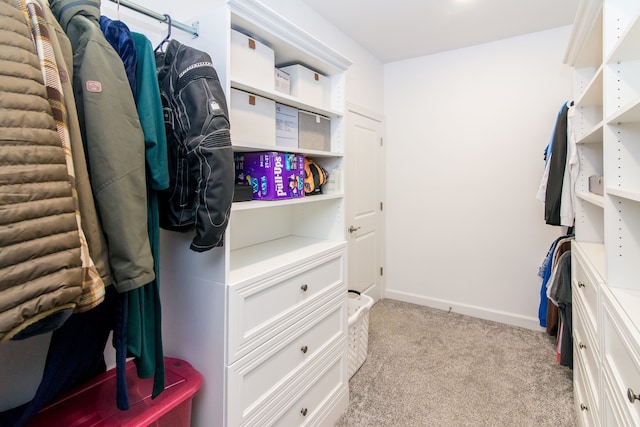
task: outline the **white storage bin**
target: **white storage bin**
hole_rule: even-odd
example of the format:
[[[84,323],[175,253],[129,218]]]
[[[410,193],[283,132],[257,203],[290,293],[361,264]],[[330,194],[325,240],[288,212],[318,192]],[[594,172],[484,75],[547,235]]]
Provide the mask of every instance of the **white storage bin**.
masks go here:
[[[290,78],[289,74],[275,67],[274,72],[274,78],[275,90],[286,94],[290,96]]]
[[[369,311],[374,302],[372,298],[366,295],[362,294],[355,298],[350,296],[347,300],[348,304],[347,308],[348,318],[348,375],[350,379],[366,360],[368,348],[368,337]]]
[[[230,60],[230,70],[231,78],[258,88],[273,90],[274,86],[274,78],[275,56],[274,52],[271,48],[256,40],[238,31],[231,29]]]
[[[331,104],[330,102],[331,96],[331,83],[329,78],[305,67],[298,64],[279,68],[290,75],[290,95],[296,97],[301,101],[310,105],[318,106],[329,109]]]
[[[230,123],[231,139],[234,144],[239,145],[245,144],[276,145],[275,101],[235,89],[231,89],[230,114]]]

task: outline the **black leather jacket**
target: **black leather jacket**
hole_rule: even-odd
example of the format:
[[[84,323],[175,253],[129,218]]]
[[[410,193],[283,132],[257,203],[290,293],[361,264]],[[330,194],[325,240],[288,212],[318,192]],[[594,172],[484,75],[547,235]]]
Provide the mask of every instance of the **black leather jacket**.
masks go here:
[[[196,234],[190,247],[194,251],[201,252],[222,245],[224,233],[228,223],[234,187],[234,165],[230,136],[228,112],[225,96],[209,55],[173,40],[168,45],[165,52],[156,52],[156,63],[165,119],[170,180],[170,188],[160,194],[160,226],[165,229],[184,232],[194,230]]]

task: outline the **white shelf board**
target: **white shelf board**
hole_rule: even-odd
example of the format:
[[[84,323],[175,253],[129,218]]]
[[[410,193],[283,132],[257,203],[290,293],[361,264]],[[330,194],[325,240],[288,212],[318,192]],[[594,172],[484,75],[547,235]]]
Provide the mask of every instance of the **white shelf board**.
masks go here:
[[[289,236],[282,238],[239,249],[231,251],[229,277],[228,284],[231,286],[240,284],[248,280],[257,280],[261,277],[266,276],[302,260],[341,248],[346,245],[346,241],[336,241],[315,239],[297,236]]]
[[[575,241],[574,244],[577,245],[590,262],[597,272],[602,280],[606,280],[605,269],[606,262],[605,259],[605,248],[603,243],[593,242],[581,242]]]
[[[583,135],[577,140],[576,139],[576,144],[599,143],[603,143],[603,132],[604,122],[600,122],[587,132]]]
[[[232,212],[276,207],[288,205],[315,203],[330,200],[340,199],[344,197],[344,193],[337,193],[333,194],[323,194],[308,196],[297,198],[268,201],[269,200],[256,200],[241,202],[234,202],[232,206]]]
[[[614,47],[606,62],[611,63],[640,59],[640,51],[638,48],[638,42],[640,39],[640,13],[633,20],[625,31],[625,33],[619,38],[619,42]]]
[[[640,122],[640,96],[636,96],[633,100],[613,114],[607,121],[610,123],[633,123]]]
[[[604,196],[589,192],[576,192],[576,197],[577,197],[599,207],[604,208]]]
[[[600,66],[591,81],[590,81],[580,99],[575,102],[577,108],[581,107],[602,106],[603,104],[603,70],[602,66]]]
[[[344,157],[344,153],[338,152],[333,152],[290,147],[274,145],[250,143],[243,141],[232,141],[232,147],[235,152],[245,152],[268,151],[275,151],[299,154],[302,154],[308,157]]]
[[[640,202],[640,190],[636,190],[620,188],[613,188],[607,187],[606,192],[607,194],[615,196],[636,202]]]
[[[279,92],[274,89],[258,88],[250,84],[237,79],[232,76],[230,80],[231,87],[237,89],[270,99],[278,103],[284,104],[303,110],[333,118],[343,117],[343,112],[320,106],[308,104],[301,101],[296,97]]]

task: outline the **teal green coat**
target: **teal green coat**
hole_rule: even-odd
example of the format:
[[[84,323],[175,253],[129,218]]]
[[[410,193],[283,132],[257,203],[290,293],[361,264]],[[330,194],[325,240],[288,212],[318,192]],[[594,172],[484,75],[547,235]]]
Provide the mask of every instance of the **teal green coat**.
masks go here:
[[[138,374],[142,378],[154,377],[153,397],[157,396],[164,388],[164,367],[161,328],[161,310],[159,292],[159,230],[158,191],[169,188],[169,179],[166,140],[163,113],[152,45],[144,35],[132,32],[131,36],[135,44],[137,55],[136,84],[137,91],[136,100],[139,117],[144,132],[146,151],[148,194],[148,231],[155,262],[154,267],[156,279],[147,285],[129,293],[129,305],[127,345],[130,354],[134,356]]]

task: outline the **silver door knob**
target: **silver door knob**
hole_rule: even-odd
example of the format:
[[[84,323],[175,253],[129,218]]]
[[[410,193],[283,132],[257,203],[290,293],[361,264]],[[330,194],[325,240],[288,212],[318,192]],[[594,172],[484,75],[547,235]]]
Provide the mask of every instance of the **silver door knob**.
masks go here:
[[[351,225],[348,230],[350,234],[351,233],[352,233],[360,229],[362,227],[355,227]]]

